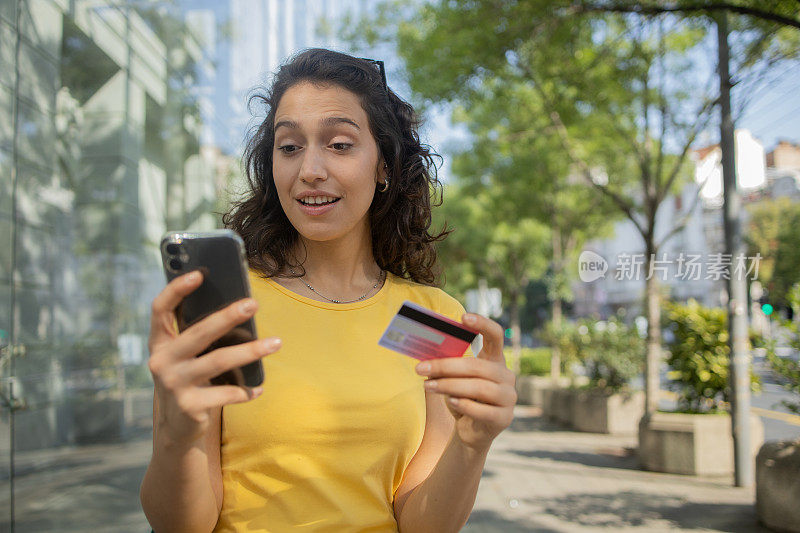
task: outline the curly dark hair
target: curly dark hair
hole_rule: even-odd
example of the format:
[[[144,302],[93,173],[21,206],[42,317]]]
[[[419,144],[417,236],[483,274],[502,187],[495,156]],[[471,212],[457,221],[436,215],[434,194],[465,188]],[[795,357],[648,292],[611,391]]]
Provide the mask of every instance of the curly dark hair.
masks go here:
[[[442,185],[437,177],[434,158],[442,159],[431,147],[420,142],[418,131],[420,120],[412,107],[387,87],[378,67],[374,62],[329,50],[316,48],[302,51],[280,67],[268,92],[252,96],[250,101],[263,103],[267,112],[266,118],[249,136],[244,157],[248,186],[247,194],[242,200],[234,201],[229,211],[222,216],[224,226],[238,232],[244,240],[250,266],[267,277],[274,277],[290,265],[288,254],[298,240],[298,233],[285,214],[280,203],[272,174],[275,112],[282,97],[289,88],[301,82],[339,86],[356,94],[369,119],[369,126],[378,146],[380,156],[388,167],[389,185],[386,192],[376,192],[368,212],[374,257],[379,267],[403,278],[427,285],[438,284],[439,271],[434,243],[444,238],[450,231],[445,227],[438,233],[431,233],[431,208],[442,203]]]

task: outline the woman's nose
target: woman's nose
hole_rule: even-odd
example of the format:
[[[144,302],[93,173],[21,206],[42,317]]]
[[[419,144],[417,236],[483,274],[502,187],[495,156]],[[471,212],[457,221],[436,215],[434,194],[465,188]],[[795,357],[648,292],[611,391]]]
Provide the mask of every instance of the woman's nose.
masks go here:
[[[323,180],[327,179],[327,173],[324,162],[323,156],[317,151],[309,148],[304,152],[298,177],[304,182],[312,182],[318,180]]]

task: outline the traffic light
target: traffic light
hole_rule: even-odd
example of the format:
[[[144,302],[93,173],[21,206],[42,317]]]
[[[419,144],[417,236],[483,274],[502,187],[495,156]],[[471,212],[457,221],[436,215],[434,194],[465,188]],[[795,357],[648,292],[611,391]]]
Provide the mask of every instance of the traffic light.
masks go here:
[[[764,290],[761,296],[758,300],[762,311],[766,316],[770,316],[774,311],[774,307],[769,301],[769,295],[768,291]]]

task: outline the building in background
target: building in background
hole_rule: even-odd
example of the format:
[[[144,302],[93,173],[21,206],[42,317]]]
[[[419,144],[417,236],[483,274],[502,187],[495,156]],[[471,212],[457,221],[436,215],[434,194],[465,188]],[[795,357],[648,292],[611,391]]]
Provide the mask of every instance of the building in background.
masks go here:
[[[199,76],[213,84],[217,73],[200,28],[215,23],[208,15],[187,20],[179,10],[151,4],[91,1],[17,0],[0,3],[0,325],[0,490],[7,496],[15,453],[126,438],[138,422],[147,424],[152,415],[152,384],[146,364],[151,299],[165,286],[158,244],[166,229],[208,230],[218,225],[215,209],[219,176],[209,170],[202,145],[204,95],[193,90]],[[9,523],[11,506],[0,507],[0,522]],[[42,453],[42,460],[57,464],[58,459]],[[215,169],[226,159],[215,156]]]
[[[768,153],[766,157],[767,171],[766,169],[767,183],[766,193],[769,198],[787,197],[795,201],[800,200],[800,145],[781,140],[774,150]]]
[[[682,301],[693,298],[708,306],[723,306],[727,297],[726,280],[720,273],[727,267],[729,274],[737,267],[735,258],[724,258],[724,229],[723,225],[721,154],[718,144],[693,150],[694,182],[687,184],[679,194],[664,202],[656,217],[656,242],[661,241],[677,221],[685,220],[683,228],[664,243],[655,260],[662,261],[653,272],[659,279],[663,294],[669,298]],[[574,313],[579,316],[596,315],[606,317],[623,307],[631,316],[644,315],[643,308],[646,274],[643,264],[637,275],[631,277],[632,259],[638,255],[643,260],[643,240],[631,222],[624,220],[616,224],[613,238],[589,242],[585,248],[599,254],[610,264],[606,277],[588,283],[576,282]],[[765,199],[780,197],[800,199],[800,147],[784,141],[767,155],[760,142],[745,130],[736,130],[736,149],[737,181],[743,205],[755,204]],[[748,280],[756,275],[756,259],[745,257],[740,267],[749,272]],[[691,257],[699,257],[702,264],[697,276],[693,276],[695,267],[687,264]],[[745,227],[747,222],[747,211],[742,209]]]

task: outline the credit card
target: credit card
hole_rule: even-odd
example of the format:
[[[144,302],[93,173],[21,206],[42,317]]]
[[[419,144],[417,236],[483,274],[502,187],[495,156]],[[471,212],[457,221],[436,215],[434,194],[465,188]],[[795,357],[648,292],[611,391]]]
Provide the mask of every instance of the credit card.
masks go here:
[[[379,345],[408,356],[421,360],[449,357],[461,357],[478,333],[468,329],[460,323],[407,300],[393,318],[379,341]]]

